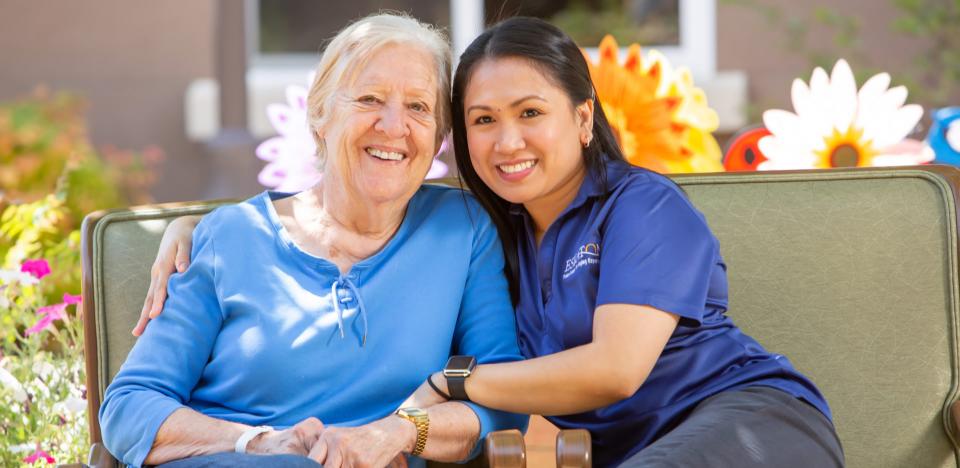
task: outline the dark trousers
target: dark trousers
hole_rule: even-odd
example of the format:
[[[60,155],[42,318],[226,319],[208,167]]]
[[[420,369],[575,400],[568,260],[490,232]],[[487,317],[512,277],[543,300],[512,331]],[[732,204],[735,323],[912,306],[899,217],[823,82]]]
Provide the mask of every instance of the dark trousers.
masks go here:
[[[845,465],[842,448],[832,425],[827,418],[814,407],[782,391],[766,387],[754,387],[736,391],[723,392],[702,401],[680,425],[621,464],[621,468],[646,467],[738,467],[799,467],[841,467]]]
[[[323,468],[320,464],[305,456],[293,455],[266,455],[244,454],[229,452],[193,457],[173,461],[157,466],[161,468],[244,468],[267,467],[302,468]]]

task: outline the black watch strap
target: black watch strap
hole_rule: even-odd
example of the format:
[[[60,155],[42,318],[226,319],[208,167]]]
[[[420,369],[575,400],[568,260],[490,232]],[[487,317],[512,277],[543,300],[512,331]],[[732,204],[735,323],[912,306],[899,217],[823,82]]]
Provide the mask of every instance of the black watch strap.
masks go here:
[[[446,376],[447,384],[447,389],[452,400],[469,401],[469,398],[466,392],[465,387],[466,377],[458,376]]]

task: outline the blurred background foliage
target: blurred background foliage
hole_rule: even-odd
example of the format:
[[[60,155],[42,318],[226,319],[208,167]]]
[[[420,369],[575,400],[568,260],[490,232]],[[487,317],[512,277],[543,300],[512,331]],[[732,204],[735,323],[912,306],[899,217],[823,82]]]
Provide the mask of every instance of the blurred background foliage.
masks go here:
[[[597,1],[573,0],[563,9],[549,17],[549,21],[568,33],[579,45],[599,44],[605,35],[610,34],[621,44],[638,43],[644,45],[679,45],[679,12],[677,0],[659,0],[651,2],[633,2],[637,5],[624,11],[623,1],[617,0],[603,0]]]
[[[55,266],[55,274],[46,293],[53,299],[65,292],[78,293],[80,288],[79,227],[83,217],[92,211],[151,202],[149,190],[155,181],[163,155],[159,149],[150,148],[137,152],[105,147],[98,150],[91,143],[84,117],[86,102],[78,96],[65,92],[53,92],[41,87],[28,96],[14,101],[0,104],[0,261],[0,268],[16,268],[27,258],[46,258]]]
[[[84,116],[87,105],[83,99],[68,92],[53,92],[41,87],[28,96],[0,104],[0,381],[0,466],[81,460],[88,444],[82,344],[81,308],[75,304],[81,289],[80,246],[80,225],[84,216],[93,211],[150,202],[149,192],[164,154],[155,147],[136,152],[107,147],[96,149],[91,142]],[[49,273],[35,274],[37,282],[25,282],[29,263],[49,265]]]

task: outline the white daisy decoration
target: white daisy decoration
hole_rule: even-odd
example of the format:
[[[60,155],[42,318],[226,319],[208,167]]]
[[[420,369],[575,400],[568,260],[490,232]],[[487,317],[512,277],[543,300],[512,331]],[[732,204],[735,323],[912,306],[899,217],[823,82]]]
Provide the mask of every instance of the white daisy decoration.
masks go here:
[[[307,123],[307,87],[292,85],[286,88],[287,104],[269,104],[266,109],[269,121],[277,132],[278,136],[270,138],[258,145],[255,152],[258,158],[268,162],[258,175],[258,182],[262,185],[281,192],[297,192],[308,189],[320,181],[322,175],[316,157],[316,145]],[[444,177],[449,172],[446,164],[435,157],[426,178],[431,179]],[[437,155],[449,148],[445,141]]]
[[[906,137],[913,131],[923,114],[922,106],[914,104],[904,105],[908,92],[904,86],[889,87],[891,79],[889,73],[881,73],[869,78],[858,91],[851,67],[842,58],[834,66],[830,76],[821,68],[815,68],[808,84],[799,79],[794,80],[791,95],[794,112],[776,109],[763,112],[763,122],[771,134],[759,140],[758,145],[761,151],[768,159],[759,165],[759,170],[912,165],[927,163],[933,159],[933,153],[921,145],[910,145]]]

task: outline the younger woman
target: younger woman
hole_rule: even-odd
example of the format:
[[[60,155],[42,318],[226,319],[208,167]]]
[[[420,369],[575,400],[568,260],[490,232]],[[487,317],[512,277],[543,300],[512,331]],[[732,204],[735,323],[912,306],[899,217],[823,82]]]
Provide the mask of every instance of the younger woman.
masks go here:
[[[843,456],[824,396],[782,356],[768,352],[727,318],[727,279],[718,241],[679,187],[663,176],[626,164],[602,110],[582,54],[570,37],[544,21],[513,17],[484,32],[463,53],[454,78],[452,110],[456,159],[461,176],[495,221],[506,251],[509,279],[515,302],[521,349],[528,361],[477,366],[466,378],[433,374],[434,391],[425,383],[414,397],[418,405],[454,390],[454,396],[496,409],[547,415],[560,428],[585,428],[591,432],[597,466],[741,466],[816,467],[843,466]],[[467,373],[463,365],[454,363],[448,374]]]

